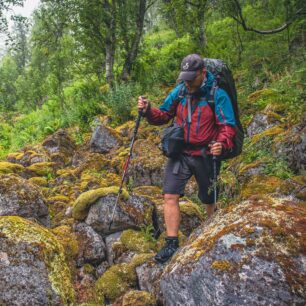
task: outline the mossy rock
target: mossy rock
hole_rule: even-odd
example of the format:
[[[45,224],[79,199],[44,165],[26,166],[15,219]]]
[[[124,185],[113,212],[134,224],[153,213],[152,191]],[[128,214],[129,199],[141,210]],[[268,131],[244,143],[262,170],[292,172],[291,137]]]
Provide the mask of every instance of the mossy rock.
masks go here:
[[[36,220],[45,226],[50,226],[50,218],[48,213],[48,209],[41,191],[40,187],[30,183],[25,179],[15,174],[7,174],[3,175],[0,175],[0,215],[15,215],[19,216],[33,220]]]
[[[122,232],[120,239],[121,242],[127,250],[132,251],[139,253],[148,253],[155,250],[157,244],[153,241],[149,241],[148,239],[143,232],[141,232],[129,229]]]
[[[28,179],[29,182],[41,187],[47,187],[48,185],[48,180],[44,177],[33,177]]]
[[[77,199],[74,204],[72,213],[73,217],[74,218],[78,220],[84,220],[91,205],[96,202],[99,198],[106,196],[110,194],[118,194],[119,190],[119,187],[115,186],[110,187],[102,188],[88,191],[81,194]],[[123,199],[127,199],[129,196],[126,190],[123,189],[121,196]]]
[[[41,162],[33,164],[28,167],[27,166],[27,170],[34,173],[39,176],[44,176],[53,175],[55,172],[53,166],[54,168],[54,163],[50,162]]]
[[[4,161],[0,162],[0,174],[20,173],[24,171],[26,169],[21,165],[17,164],[8,162],[2,162]]]
[[[267,129],[264,131],[253,136],[252,139],[252,143],[254,144],[261,140],[262,138],[266,137],[270,137],[282,134],[284,132],[284,128],[278,125]]]
[[[124,295],[120,302],[120,306],[153,306],[157,305],[155,297],[150,293],[145,291],[131,290]]]
[[[24,154],[24,152],[11,152],[13,153],[9,153],[7,156],[7,159],[10,160],[14,160],[19,161],[23,158]]]
[[[251,198],[217,213],[214,218],[207,222],[193,234],[183,248],[179,249],[170,262],[165,268],[160,283],[160,289],[166,305],[196,305],[198,300],[204,305],[226,305],[229,300],[235,300],[235,304],[247,306],[254,303],[272,305],[287,305],[302,304],[306,297],[305,285],[306,275],[302,263],[305,259],[305,208],[287,199],[264,196]],[[220,292],[217,298],[213,292],[207,291],[207,287],[214,283],[214,292]]]
[[[40,304],[49,305],[68,305],[74,302],[75,296],[71,281],[71,275],[65,259],[65,255],[63,247],[50,230],[28,220],[15,216],[8,216],[4,217],[0,217],[0,235],[1,255],[7,259],[3,262],[0,271],[1,287],[0,298],[4,305],[23,304],[25,300],[29,305],[36,305]]]
[[[246,183],[242,186],[241,193],[242,198],[245,199],[251,196],[256,195],[263,195],[267,194],[276,193],[275,192],[287,195],[293,190],[293,186],[292,186],[287,182],[277,177],[273,176],[258,175],[254,175],[249,182]]]
[[[152,258],[153,254],[141,254],[135,256],[129,264],[125,263],[114,265],[109,268],[96,282],[96,289],[99,294],[104,296],[108,300],[112,302],[114,301],[123,294],[131,288],[136,286],[137,278],[136,271],[136,267],[141,265]]]
[[[76,234],[72,231],[71,227],[66,225],[63,225],[52,229],[52,231],[64,248],[66,256],[68,260],[71,260],[77,256],[79,248],[78,242]]]

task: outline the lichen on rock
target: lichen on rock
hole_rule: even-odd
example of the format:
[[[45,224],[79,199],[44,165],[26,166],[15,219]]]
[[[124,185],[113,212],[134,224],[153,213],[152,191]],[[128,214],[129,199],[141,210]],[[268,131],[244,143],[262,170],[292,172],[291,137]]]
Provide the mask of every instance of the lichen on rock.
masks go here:
[[[71,282],[70,271],[66,263],[64,251],[63,247],[52,233],[52,232],[45,228],[25,219],[14,216],[9,216],[5,217],[0,217],[0,239],[1,251],[6,252],[8,260],[6,264],[0,270],[0,282],[1,286],[0,299],[4,304],[11,305],[21,304],[26,300],[28,304],[61,305],[67,305],[74,302],[74,291]]]
[[[304,285],[306,278],[306,274],[302,264],[305,259],[304,249],[305,231],[305,208],[287,200],[266,196],[255,196],[248,200],[227,208],[215,215],[214,219],[210,220],[192,234],[187,243],[172,259],[170,263],[166,268],[161,279],[160,286],[165,303],[171,305],[198,305],[202,303],[206,305],[220,305],[231,303],[238,305],[262,305],[262,300],[266,304],[278,305],[299,304],[306,300],[306,293]],[[211,292],[218,292],[217,296]]]

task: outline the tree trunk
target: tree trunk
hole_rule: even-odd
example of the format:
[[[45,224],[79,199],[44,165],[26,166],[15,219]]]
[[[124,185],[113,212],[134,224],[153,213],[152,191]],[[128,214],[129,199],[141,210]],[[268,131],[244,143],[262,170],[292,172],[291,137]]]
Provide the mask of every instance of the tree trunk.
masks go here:
[[[132,42],[131,46],[128,51],[126,57],[125,62],[121,76],[122,81],[126,81],[129,79],[133,64],[136,58],[138,53],[139,45],[143,30],[144,24],[144,18],[146,10],[146,0],[139,0],[139,4],[138,13],[136,21],[136,29]]]
[[[105,0],[104,3],[106,18],[105,23],[108,30],[106,33],[105,42],[105,56],[106,60],[105,61],[106,79],[107,83],[112,87],[114,82],[114,76],[113,71],[115,52],[116,36],[115,38],[116,22],[116,1],[114,0],[113,1]]]

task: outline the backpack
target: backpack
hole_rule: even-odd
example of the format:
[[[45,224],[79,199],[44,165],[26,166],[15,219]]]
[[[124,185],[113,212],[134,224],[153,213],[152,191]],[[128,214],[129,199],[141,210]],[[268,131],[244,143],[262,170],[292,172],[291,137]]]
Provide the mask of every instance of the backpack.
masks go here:
[[[221,157],[224,160],[233,158],[241,154],[243,145],[244,137],[244,132],[239,116],[239,112],[237,98],[237,93],[234,80],[231,72],[227,65],[221,60],[217,59],[203,58],[204,65],[208,71],[214,75],[215,79],[215,83],[208,97],[208,103],[212,109],[215,114],[215,107],[214,96],[216,88],[221,88],[226,91],[230,98],[232,103],[234,113],[237,126],[237,130],[233,140],[234,144],[233,148],[223,153]]]

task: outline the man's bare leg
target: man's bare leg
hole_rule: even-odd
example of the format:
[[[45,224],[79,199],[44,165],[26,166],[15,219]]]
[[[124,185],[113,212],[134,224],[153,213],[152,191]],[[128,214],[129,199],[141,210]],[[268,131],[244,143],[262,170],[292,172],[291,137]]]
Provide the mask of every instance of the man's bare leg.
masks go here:
[[[179,247],[178,234],[180,220],[179,195],[165,194],[164,197],[164,215],[166,226],[167,237],[165,239],[166,245],[155,255],[155,260],[160,263],[163,263],[170,259]]]
[[[179,197],[181,196],[174,194],[165,194],[164,197],[164,217],[165,219],[167,236],[170,237],[177,237],[178,235],[179,228],[180,222],[181,216],[180,218]]]
[[[214,214],[216,206],[215,204],[206,204],[208,205],[204,205],[206,206],[206,211],[208,219],[209,218]]]

